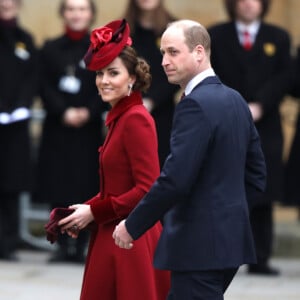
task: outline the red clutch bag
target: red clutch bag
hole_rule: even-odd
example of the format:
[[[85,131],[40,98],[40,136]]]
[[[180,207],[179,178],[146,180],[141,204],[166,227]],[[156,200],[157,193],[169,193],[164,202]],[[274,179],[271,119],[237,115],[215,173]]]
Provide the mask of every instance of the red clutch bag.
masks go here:
[[[50,217],[48,223],[44,226],[46,231],[46,237],[48,241],[52,244],[57,240],[58,236],[60,233],[60,227],[58,224],[59,221],[64,218],[68,216],[74,212],[74,209],[66,208],[54,208],[50,213]]]

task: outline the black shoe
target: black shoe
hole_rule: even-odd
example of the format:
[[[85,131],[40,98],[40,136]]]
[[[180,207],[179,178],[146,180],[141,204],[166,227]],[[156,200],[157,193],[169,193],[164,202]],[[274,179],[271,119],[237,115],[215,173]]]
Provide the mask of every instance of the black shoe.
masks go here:
[[[250,265],[248,269],[248,273],[251,274],[261,275],[270,276],[278,276],[280,275],[280,271],[278,269],[270,267],[269,265]]]

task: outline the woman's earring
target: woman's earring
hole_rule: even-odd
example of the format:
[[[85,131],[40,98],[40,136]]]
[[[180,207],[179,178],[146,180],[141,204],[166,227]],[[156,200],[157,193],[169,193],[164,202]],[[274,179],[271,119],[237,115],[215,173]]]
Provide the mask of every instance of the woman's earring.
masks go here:
[[[129,90],[128,91],[128,96],[130,96],[132,91],[133,85],[131,82],[128,86]]]

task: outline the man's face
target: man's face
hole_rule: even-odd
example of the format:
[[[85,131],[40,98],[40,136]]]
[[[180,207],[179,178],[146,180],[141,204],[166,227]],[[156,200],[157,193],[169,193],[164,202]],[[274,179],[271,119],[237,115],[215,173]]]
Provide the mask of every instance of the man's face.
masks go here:
[[[244,23],[250,23],[256,20],[260,19],[260,17],[262,13],[262,4],[260,0],[238,0],[236,4],[236,13],[237,19]]]
[[[170,83],[177,84],[184,88],[190,80],[197,74],[197,67],[198,63],[195,51],[191,51],[186,44],[184,34],[182,28],[174,27],[169,27],[162,36],[161,41],[162,65]]]

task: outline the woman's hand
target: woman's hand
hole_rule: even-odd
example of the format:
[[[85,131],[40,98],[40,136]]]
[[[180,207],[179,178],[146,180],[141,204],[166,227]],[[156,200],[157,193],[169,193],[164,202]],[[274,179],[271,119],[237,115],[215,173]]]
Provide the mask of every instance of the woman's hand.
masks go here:
[[[90,205],[84,204],[78,204],[68,207],[75,210],[72,214],[65,218],[59,221],[58,225],[61,226],[61,231],[62,233],[66,232],[67,234],[73,238],[77,238],[79,234],[79,231],[84,228],[90,223],[94,220],[93,214],[92,214],[91,210]]]

